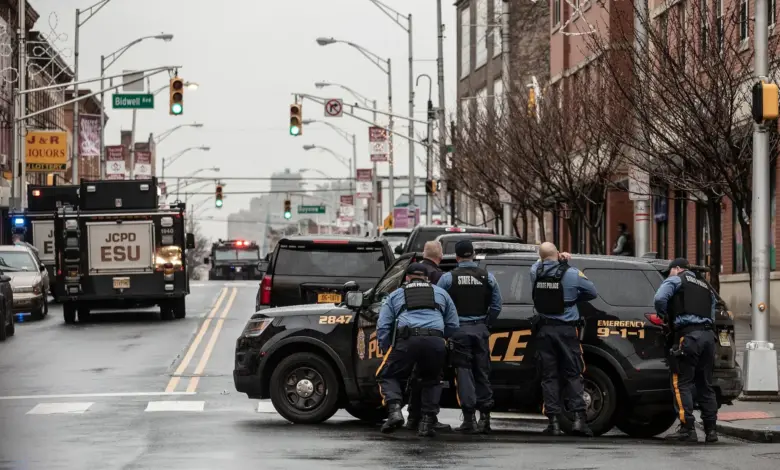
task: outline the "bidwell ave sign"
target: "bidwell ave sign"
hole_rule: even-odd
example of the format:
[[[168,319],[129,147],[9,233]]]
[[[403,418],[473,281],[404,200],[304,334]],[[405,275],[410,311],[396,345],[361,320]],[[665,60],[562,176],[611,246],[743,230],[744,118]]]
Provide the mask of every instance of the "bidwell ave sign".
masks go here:
[[[154,109],[154,95],[150,94],[114,94],[112,98],[112,107],[115,109]]]

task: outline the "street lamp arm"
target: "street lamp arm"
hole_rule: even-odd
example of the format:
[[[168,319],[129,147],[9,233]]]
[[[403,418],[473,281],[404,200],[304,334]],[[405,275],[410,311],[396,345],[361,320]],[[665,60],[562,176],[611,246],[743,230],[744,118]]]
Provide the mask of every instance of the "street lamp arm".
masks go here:
[[[349,169],[351,170],[351,167],[347,160],[342,156],[333,151],[328,148],[324,147],[318,147],[320,146],[316,147],[327,152],[331,154],[341,163]]]
[[[388,61],[361,46],[351,42],[345,41],[344,43],[358,50],[362,55],[368,59],[384,72],[384,73],[389,74]]]
[[[107,4],[112,0],[100,0],[100,1],[84,9],[84,11],[80,10],[77,10],[77,15],[78,27],[82,26],[90,19],[96,14]],[[78,18],[85,13],[88,15],[83,21],[78,21]]]
[[[151,35],[142,37],[135,40],[131,42],[112,53],[104,57],[107,57],[105,58],[114,57],[108,64],[103,67],[104,70],[108,69],[114,63],[129,49],[133,46],[147,39],[151,39],[160,37],[159,33],[158,35]]]
[[[409,31],[409,16],[404,15],[378,0],[368,0],[376,6],[385,14],[392,20],[408,33]],[[407,22],[406,26],[401,22],[401,18],[405,19]]]
[[[326,121],[313,120],[313,122],[321,123],[327,125],[335,131],[350,144],[354,143],[355,135],[350,133],[343,129],[338,126]]]

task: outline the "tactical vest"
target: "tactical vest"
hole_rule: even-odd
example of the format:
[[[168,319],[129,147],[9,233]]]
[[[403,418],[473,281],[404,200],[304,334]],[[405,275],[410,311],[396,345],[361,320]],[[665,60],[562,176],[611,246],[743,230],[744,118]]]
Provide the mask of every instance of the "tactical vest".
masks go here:
[[[487,271],[476,267],[459,267],[451,271],[452,279],[452,285],[448,291],[458,312],[458,317],[469,317],[482,316],[486,315],[491,303],[492,289],[489,282],[489,277]]]
[[[562,279],[569,267],[567,263],[560,263],[556,269],[548,269],[545,273],[543,263],[540,262],[537,269],[532,294],[536,312],[547,315],[563,315],[566,307],[576,304],[573,302],[565,302]]]
[[[712,319],[712,304],[711,291],[705,282],[696,278],[695,274],[689,271],[684,271],[678,275],[681,281],[681,286],[672,297],[669,304],[670,322],[675,317],[682,315],[693,315],[708,319]]]
[[[416,280],[403,287],[405,302],[401,310],[402,312],[408,310],[414,310],[429,309],[441,311],[441,308],[435,300],[435,294],[433,286],[429,282]]]

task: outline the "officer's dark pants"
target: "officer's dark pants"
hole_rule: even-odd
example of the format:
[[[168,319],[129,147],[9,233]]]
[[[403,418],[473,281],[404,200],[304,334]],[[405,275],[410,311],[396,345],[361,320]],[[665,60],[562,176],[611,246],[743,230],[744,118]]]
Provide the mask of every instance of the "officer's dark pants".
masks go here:
[[[396,345],[390,348],[376,374],[378,380],[380,393],[383,399],[383,404],[402,403],[403,397],[402,382],[408,379],[416,363],[420,386],[420,407],[423,414],[430,415],[438,415],[441,392],[440,378],[446,359],[445,341],[442,337],[430,336],[411,336],[405,339],[397,338]]]
[[[696,330],[685,333],[681,338],[677,340],[682,353],[678,358],[678,371],[672,371],[671,378],[675,409],[682,425],[689,428],[694,427],[694,418],[693,414],[694,400],[698,402],[701,409],[701,418],[707,428],[714,427],[717,417],[718,406],[715,392],[712,386],[715,350],[715,333],[710,330]]]
[[[460,407],[465,411],[472,412],[476,410],[485,411],[490,411],[494,405],[492,389],[489,379],[490,371],[489,331],[485,322],[471,323],[462,322],[459,329],[450,340],[453,344],[454,351],[452,360],[456,373],[457,398]]]
[[[564,410],[562,406],[561,395],[565,398],[568,410],[565,411],[584,413],[586,409],[584,398],[584,381],[582,375],[585,369],[585,365],[577,328],[575,326],[560,324],[561,325],[544,324],[539,329],[534,341],[537,357],[537,364],[541,371],[541,384],[544,403],[544,412],[547,416],[560,415]]]

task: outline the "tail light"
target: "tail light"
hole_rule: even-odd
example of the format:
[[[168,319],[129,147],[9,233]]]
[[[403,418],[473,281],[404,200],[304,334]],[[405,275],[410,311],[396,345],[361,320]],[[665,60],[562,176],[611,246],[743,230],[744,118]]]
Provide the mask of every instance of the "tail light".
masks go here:
[[[271,297],[272,279],[270,275],[265,275],[261,283],[261,294],[260,305],[270,305],[271,301]]]
[[[661,326],[664,324],[664,320],[656,313],[652,312],[653,313],[646,313],[645,316],[651,323],[657,326]]]

